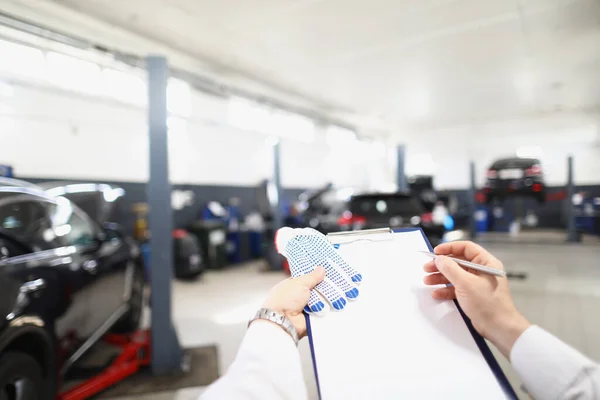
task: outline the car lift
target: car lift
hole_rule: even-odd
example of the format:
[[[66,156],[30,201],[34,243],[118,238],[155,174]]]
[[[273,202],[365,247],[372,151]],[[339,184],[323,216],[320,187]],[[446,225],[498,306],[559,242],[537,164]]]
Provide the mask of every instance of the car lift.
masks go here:
[[[59,393],[55,400],[84,400],[108,388],[118,382],[136,373],[143,367],[150,365],[150,334],[149,330],[141,330],[129,335],[108,334],[103,339],[106,343],[120,348],[121,352],[103,371],[82,383],[64,392]]]

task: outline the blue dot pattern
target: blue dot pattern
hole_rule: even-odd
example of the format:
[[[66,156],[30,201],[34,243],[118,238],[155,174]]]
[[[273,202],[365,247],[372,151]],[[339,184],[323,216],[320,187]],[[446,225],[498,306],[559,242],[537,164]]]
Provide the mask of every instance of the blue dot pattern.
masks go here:
[[[323,312],[330,306],[339,311],[347,305],[347,300],[355,300],[359,294],[357,286],[362,279],[362,275],[355,271],[338,253],[324,235],[317,231],[309,228],[297,229],[297,234],[289,240],[286,246],[286,252],[292,276],[297,277],[312,272],[316,266],[323,266],[326,271],[326,276],[323,282],[319,283],[311,293],[305,311],[316,313]],[[326,300],[328,304],[324,303],[321,296]]]

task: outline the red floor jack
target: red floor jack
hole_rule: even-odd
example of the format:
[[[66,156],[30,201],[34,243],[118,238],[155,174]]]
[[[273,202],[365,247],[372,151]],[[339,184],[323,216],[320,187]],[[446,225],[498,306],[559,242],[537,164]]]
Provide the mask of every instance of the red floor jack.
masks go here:
[[[103,339],[106,343],[120,348],[121,352],[103,371],[82,383],[64,392],[58,394],[56,400],[84,400],[106,389],[131,375],[135,374],[142,367],[150,365],[150,334],[149,330],[144,330],[128,335],[107,334]]]

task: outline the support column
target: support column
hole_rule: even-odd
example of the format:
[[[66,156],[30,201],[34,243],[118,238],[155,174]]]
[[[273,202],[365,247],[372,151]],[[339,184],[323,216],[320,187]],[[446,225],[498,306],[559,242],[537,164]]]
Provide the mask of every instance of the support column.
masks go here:
[[[405,169],[406,148],[405,145],[398,145],[397,148],[397,191],[408,191],[409,189]]]
[[[148,56],[147,61],[149,97],[148,106],[149,141],[149,179],[147,190],[149,208],[150,248],[151,294],[151,365],[153,374],[164,374],[181,370],[182,354],[178,339],[171,318],[171,287],[173,264],[171,189],[168,172],[167,97],[168,68],[166,58],[159,56]]]
[[[274,231],[282,227],[283,221],[281,205],[283,203],[281,202],[282,192],[280,170],[280,140],[276,140],[278,141],[273,145],[273,181],[276,193],[277,200],[274,211]]]
[[[567,162],[567,197],[566,201],[567,230],[567,242],[580,242],[580,236],[577,231],[575,225],[575,216],[573,204],[573,197],[575,193],[574,177],[573,164],[573,156],[569,156]]]
[[[470,163],[470,178],[469,201],[469,236],[472,241],[476,238],[476,223],[475,219],[476,205],[476,185],[475,164],[472,160]]]

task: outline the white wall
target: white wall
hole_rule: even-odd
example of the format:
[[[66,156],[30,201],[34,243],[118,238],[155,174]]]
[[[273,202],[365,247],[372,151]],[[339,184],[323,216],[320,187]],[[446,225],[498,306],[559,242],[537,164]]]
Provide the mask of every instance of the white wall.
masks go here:
[[[143,182],[148,179],[148,147],[145,109],[105,99],[73,93],[42,85],[4,84],[0,82],[0,163],[13,165],[18,176]],[[599,114],[559,114],[551,116],[441,128],[401,131],[395,140],[407,144],[407,174],[434,174],[436,188],[461,189],[469,186],[469,160],[475,160],[478,184],[483,184],[485,171],[496,158],[514,155],[521,146],[539,146],[542,151],[541,159],[548,185],[564,185],[566,178],[566,158],[570,154],[575,157],[575,184],[600,184],[600,146],[598,136]],[[192,114],[189,120],[171,118],[170,147],[170,175],[173,183],[253,186],[272,175],[272,149],[265,134],[239,130],[228,125],[226,100],[194,91],[192,102]],[[317,188],[330,181],[337,185],[374,190],[390,187],[395,180],[395,152],[391,141],[388,147],[358,143],[328,143],[323,127],[318,126],[314,141],[310,143],[289,139],[281,139],[282,184],[289,188]]]
[[[0,93],[0,163],[12,165],[20,177],[111,180],[142,182],[148,180],[148,153],[146,115],[145,109],[105,99],[64,91],[51,87],[21,83],[3,84]],[[194,91],[192,101],[192,114],[189,119],[170,118],[170,176],[173,183],[253,186],[272,175],[272,148],[265,134],[235,129],[227,125],[227,102],[223,99]],[[282,183],[287,188],[316,188],[330,181],[340,185],[368,187],[370,181],[365,166],[369,157],[355,157],[349,152],[331,148],[325,139],[323,128],[318,127],[315,139],[311,144],[284,138],[281,143]]]
[[[576,185],[600,184],[600,142],[598,132],[599,114],[556,114],[554,115],[500,122],[481,123],[454,127],[416,131],[401,135],[407,146],[407,174],[430,173],[435,174],[435,185],[439,188],[466,188],[469,184],[469,161],[473,160],[476,165],[476,177],[479,185],[484,183],[486,170],[496,158],[515,156],[519,147],[538,147],[542,152],[540,157],[547,183],[554,186],[565,185],[567,176],[567,156],[574,155],[574,176]]]

